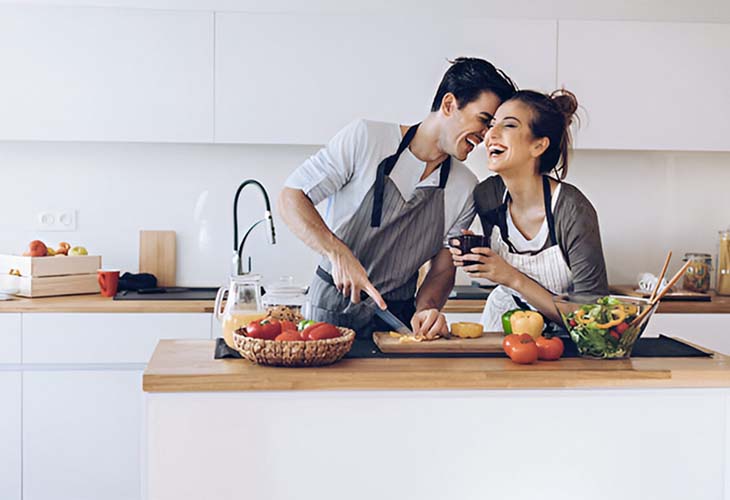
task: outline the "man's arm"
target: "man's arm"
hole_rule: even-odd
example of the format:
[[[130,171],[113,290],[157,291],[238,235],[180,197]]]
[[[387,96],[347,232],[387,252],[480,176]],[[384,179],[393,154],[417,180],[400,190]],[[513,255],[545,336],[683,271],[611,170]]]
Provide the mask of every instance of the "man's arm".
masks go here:
[[[416,312],[411,321],[412,328],[415,334],[432,338],[439,334],[448,334],[448,326],[444,315],[439,312],[444,305],[455,282],[455,270],[449,250],[444,248],[431,260],[431,265],[428,273],[416,296]]]
[[[332,276],[336,286],[345,296],[349,295],[352,302],[357,304],[360,300],[360,290],[367,292],[382,309],[386,308],[385,301],[370,281],[364,268],[348,247],[332,233],[323,220],[310,199],[299,189],[284,187],[277,201],[277,208],[280,216],[292,232],[302,241],[317,252],[327,257],[332,263]]]

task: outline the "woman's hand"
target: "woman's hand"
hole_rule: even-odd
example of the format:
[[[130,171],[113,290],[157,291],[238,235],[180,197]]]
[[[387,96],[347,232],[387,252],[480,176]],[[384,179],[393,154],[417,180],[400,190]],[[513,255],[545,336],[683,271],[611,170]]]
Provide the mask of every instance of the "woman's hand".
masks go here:
[[[453,263],[455,267],[463,267],[463,257],[460,248],[455,248],[460,246],[460,242],[457,238],[453,238],[449,240],[450,245],[449,250],[452,256]],[[473,231],[461,229],[462,235],[474,235]]]
[[[464,265],[463,269],[470,277],[477,278],[485,278],[492,282],[507,286],[514,289],[522,273],[508,263],[498,254],[491,249],[486,247],[476,247],[472,249],[472,253],[459,257],[463,260],[474,261],[479,261],[475,264]]]
[[[434,339],[438,335],[446,336],[449,333],[448,326],[445,316],[437,309],[432,308],[422,310],[415,313],[411,320],[411,326],[415,335],[424,337],[428,339]]]

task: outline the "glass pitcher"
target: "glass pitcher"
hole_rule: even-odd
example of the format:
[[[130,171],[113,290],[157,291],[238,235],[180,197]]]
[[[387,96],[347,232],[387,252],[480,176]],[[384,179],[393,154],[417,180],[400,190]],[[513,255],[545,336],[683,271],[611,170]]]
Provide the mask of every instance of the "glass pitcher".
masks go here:
[[[229,286],[220,288],[217,293],[214,312],[215,316],[222,324],[223,337],[227,345],[234,349],[233,332],[238,329],[246,326],[252,321],[262,319],[267,315],[262,305],[261,290],[261,276],[255,273],[231,276]],[[225,307],[221,313],[221,306],[227,291],[227,297]]]

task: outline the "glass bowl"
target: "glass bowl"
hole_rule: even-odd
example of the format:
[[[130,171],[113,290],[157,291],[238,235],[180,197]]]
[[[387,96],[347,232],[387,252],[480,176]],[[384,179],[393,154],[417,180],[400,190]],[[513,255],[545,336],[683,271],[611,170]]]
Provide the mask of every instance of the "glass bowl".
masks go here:
[[[634,345],[645,329],[658,304],[650,307],[648,299],[613,295],[605,296],[567,295],[569,296],[556,296],[553,300],[557,310],[570,337],[576,346],[580,356],[598,359],[622,359],[630,357]],[[633,321],[650,308],[637,324]]]

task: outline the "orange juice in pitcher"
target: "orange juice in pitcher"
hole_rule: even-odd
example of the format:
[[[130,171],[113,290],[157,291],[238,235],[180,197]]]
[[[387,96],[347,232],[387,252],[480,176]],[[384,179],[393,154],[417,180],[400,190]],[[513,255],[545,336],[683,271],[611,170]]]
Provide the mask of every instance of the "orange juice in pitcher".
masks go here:
[[[260,282],[262,276],[254,274],[232,275],[229,287],[224,287],[218,290],[214,312],[216,317],[222,324],[222,334],[227,345],[234,349],[233,332],[238,329],[246,326],[252,321],[265,318],[266,314],[262,306]],[[227,297],[224,309],[221,313],[221,306],[227,291]]]

